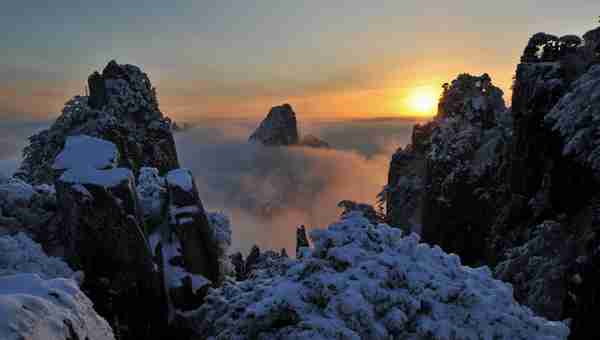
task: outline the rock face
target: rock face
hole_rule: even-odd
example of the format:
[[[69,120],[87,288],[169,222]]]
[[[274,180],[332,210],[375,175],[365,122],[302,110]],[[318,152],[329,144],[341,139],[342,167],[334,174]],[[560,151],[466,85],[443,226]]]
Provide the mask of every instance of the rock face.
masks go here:
[[[249,138],[249,142],[257,142],[266,146],[300,146],[316,148],[330,148],[329,144],[315,136],[310,134],[300,138],[296,114],[289,103],[284,105],[272,107],[265,119],[261,122],[259,126]]]
[[[99,170],[94,167],[103,162],[105,154],[96,150],[112,149],[102,140],[90,137],[79,136],[68,139],[65,149],[58,155],[54,163],[54,168],[63,167],[64,172],[56,182],[57,197],[63,230],[63,242],[65,246],[65,256],[75,268],[84,270],[87,276],[82,287],[96,303],[96,309],[116,327],[120,325],[127,327],[122,329],[116,328],[115,332],[124,338],[148,338],[152,333],[152,326],[160,326],[156,323],[160,318],[160,288],[157,274],[154,270],[153,259],[145,237],[143,220],[136,193],[133,173],[127,168],[113,168]],[[89,155],[97,155],[97,159],[79,158],[79,148],[75,147],[75,140],[84,140]]]
[[[254,142],[258,142],[267,146],[282,146],[295,145],[299,143],[299,138],[296,115],[292,108],[289,104],[282,104],[284,105],[272,107],[265,119],[261,123],[254,133],[250,136],[249,141]]]
[[[387,221],[393,226],[401,228],[407,231],[421,232],[421,212],[423,197],[423,183],[425,171],[425,159],[426,155],[430,150],[430,138],[435,123],[431,122],[426,124],[414,126],[411,141],[411,143],[404,148],[399,148],[392,157],[388,173],[388,183],[379,197],[386,203],[386,213]]]
[[[143,165],[158,168],[162,174],[179,166],[169,120],[160,111],[155,91],[146,75],[138,67],[131,65],[120,65],[112,60],[101,73],[95,72],[88,80],[90,96],[76,96],[66,104],[61,115],[50,128],[30,137],[30,144],[23,151],[23,162],[15,175],[31,184],[52,184],[55,180],[51,166],[56,156],[63,149],[67,136],[78,135],[87,135],[101,138],[114,143],[117,147],[121,156],[119,165],[133,170],[136,175]]]
[[[528,44],[517,68],[510,112],[506,114],[500,100],[501,92],[495,89],[486,75],[481,77],[461,76],[450,85],[445,86],[436,118],[429,125],[415,127],[411,146],[398,151],[392,159],[388,185],[384,193],[387,203],[387,218],[393,225],[421,225],[424,241],[441,245],[444,250],[458,253],[466,263],[492,265],[496,276],[513,284],[516,298],[541,315],[554,319],[574,318],[572,339],[585,339],[584,333],[598,334],[588,316],[597,310],[589,301],[596,301],[598,277],[596,263],[597,232],[600,221],[596,125],[600,104],[600,66],[596,65],[600,40],[597,29],[586,34],[583,41],[575,36],[556,37],[545,33],[535,34]]]
[[[207,215],[199,198],[194,180],[190,172],[184,169],[177,169],[169,172],[163,181],[156,181],[164,183],[167,194],[166,206],[168,218],[154,230],[150,237],[150,243],[153,253],[159,264],[169,299],[172,319],[176,310],[186,311],[196,308],[200,305],[209,286],[219,286],[227,270],[226,251],[230,244],[231,233],[228,218],[217,214]]]
[[[267,266],[258,268],[251,279],[241,282],[227,282],[219,289],[211,290],[203,307],[187,315],[196,338],[233,339],[433,339],[474,339],[478,338],[501,339],[567,339],[568,329],[562,322],[550,322],[534,316],[531,310],[515,303],[509,286],[492,278],[488,268],[473,269],[461,266],[458,256],[445,254],[440,248],[421,244],[416,233],[403,238],[401,230],[382,224],[375,226],[358,211],[348,213],[338,222],[323,230],[312,230],[311,237],[314,248],[307,251],[305,256],[298,260],[282,257],[270,257]]]

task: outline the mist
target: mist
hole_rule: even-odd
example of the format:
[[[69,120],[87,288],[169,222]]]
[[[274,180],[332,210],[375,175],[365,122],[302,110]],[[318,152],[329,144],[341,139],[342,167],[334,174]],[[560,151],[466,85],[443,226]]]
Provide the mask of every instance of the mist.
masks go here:
[[[239,250],[245,253],[255,244],[263,248],[280,250],[285,247],[290,255],[295,253],[295,227],[305,225],[308,229],[327,226],[339,216],[338,202],[345,199],[374,204],[378,193],[386,183],[390,157],[397,148],[409,142],[413,122],[400,119],[346,120],[310,120],[300,118],[300,131],[301,135],[312,134],[326,141],[331,145],[331,149],[264,147],[246,142],[248,137],[259,123],[258,119],[205,119],[195,122],[196,128],[175,134],[180,164],[192,170],[196,180],[201,199],[207,210],[224,212],[232,221],[233,237],[232,250]],[[3,119],[0,129],[0,174],[11,175],[21,162],[21,153],[29,136],[48,126],[48,122],[24,121]]]
[[[409,141],[413,122],[396,119],[389,120],[303,121],[300,126],[301,134],[313,134],[331,144],[332,149],[319,149],[299,147],[264,147],[246,142],[248,137],[259,121],[245,120],[217,120],[201,122],[197,128],[177,135],[176,140],[181,164],[193,171],[203,203],[208,210],[225,212],[231,219],[233,230],[233,249],[247,253],[252,245],[257,244],[262,248],[277,249],[286,248],[289,254],[295,254],[295,228],[303,224],[309,229],[326,226],[339,216],[338,202],[345,199],[374,204],[378,193],[386,183],[390,157],[395,150]]]

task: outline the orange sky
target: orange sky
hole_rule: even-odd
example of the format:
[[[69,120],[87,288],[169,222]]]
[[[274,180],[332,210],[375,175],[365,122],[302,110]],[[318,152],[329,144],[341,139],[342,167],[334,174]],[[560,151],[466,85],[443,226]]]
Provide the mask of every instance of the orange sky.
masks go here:
[[[442,2],[435,0],[382,0],[375,2],[346,0],[342,3],[307,0],[294,2],[267,0],[258,2],[133,0],[127,3],[117,0],[89,3],[71,0],[57,0],[25,5],[20,2],[9,2],[0,15],[0,30],[5,33],[0,56],[0,117],[48,119],[56,116],[70,97],[84,92],[85,81],[90,73],[103,68],[109,60],[140,65],[157,88],[162,111],[177,120],[191,120],[207,117],[263,117],[273,105],[291,103],[300,117],[363,117],[424,115],[408,104],[417,89],[425,88],[431,97],[436,97],[441,85],[454,79],[459,73],[488,74],[505,92],[505,101],[510,102],[510,85],[520,55],[531,34],[544,31],[558,35],[581,34],[593,28],[600,6],[596,0],[546,0],[543,7],[536,1],[507,0],[500,2],[465,0]]]

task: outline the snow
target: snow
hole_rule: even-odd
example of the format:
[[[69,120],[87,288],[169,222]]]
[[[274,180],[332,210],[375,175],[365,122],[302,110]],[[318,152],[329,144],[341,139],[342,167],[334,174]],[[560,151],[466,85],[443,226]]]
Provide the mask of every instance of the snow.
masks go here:
[[[535,316],[531,310],[514,302],[512,286],[492,278],[488,267],[472,268],[462,266],[458,256],[444,253],[440,248],[421,243],[417,234],[403,236],[401,230],[383,224],[373,225],[359,212],[351,212],[324,230],[313,230],[310,235],[314,245],[303,258],[297,260],[282,258],[268,268],[258,270],[253,278],[240,282],[225,282],[221,288],[210,290],[204,305],[189,315],[198,336],[216,339],[244,339],[250,337],[265,339],[448,339],[567,339],[569,329],[563,322],[552,322]]]
[[[161,218],[163,204],[165,203],[166,197],[165,181],[163,177],[159,176],[159,172],[157,168],[142,167],[139,174],[136,188],[138,197],[145,217],[157,220]]]
[[[178,223],[181,225],[192,224],[194,222],[194,218],[190,217],[183,217],[178,219]]]
[[[204,276],[196,274],[190,274],[192,285],[192,289],[194,293],[196,293],[201,289],[206,286],[211,284],[211,281],[205,278]]]
[[[6,236],[0,237],[0,276],[4,276],[21,273],[36,273],[44,279],[63,277],[71,277],[75,274],[63,261],[57,258],[47,256],[43,251],[40,245],[35,242],[23,233],[19,233],[13,236]]]
[[[4,340],[68,340],[77,339],[100,340],[110,340],[115,338],[108,323],[94,311],[92,303],[79,289],[74,280],[58,278],[45,280],[36,274],[27,273],[4,276],[0,276],[0,338]]]
[[[232,234],[230,220],[225,214],[217,212],[209,212],[207,215],[210,225],[212,229],[213,235],[212,239],[216,241],[220,250],[220,253],[224,255],[231,244],[231,236]]]
[[[119,168],[104,170],[98,170],[90,166],[85,166],[71,169],[62,174],[59,181],[75,184],[90,184],[105,187],[114,187],[126,182],[133,182],[133,174],[129,169],[123,168]]]
[[[178,187],[187,192],[192,192],[193,188],[192,174],[190,170],[186,169],[176,169],[169,172],[166,176],[166,180],[169,185],[173,185]]]
[[[30,201],[36,193],[35,188],[23,181],[19,179],[15,178],[9,178],[5,184],[0,184],[0,201],[5,201],[13,205],[18,202],[25,203]]]
[[[600,119],[600,65],[593,65],[589,71],[572,84],[570,92],[563,96],[551,111],[545,117],[545,123],[562,136],[564,144],[563,149],[563,154],[574,158],[583,164],[590,166],[597,174],[600,167],[600,143],[597,136]]]
[[[89,166],[95,169],[107,169],[116,167],[117,161],[119,154],[115,145],[111,142],[101,139],[84,135],[72,136],[67,137],[64,148],[56,157],[52,166],[53,170],[65,170],[85,166]]]
[[[73,272],[61,259],[49,257],[43,252],[39,244],[35,243],[24,234],[20,233],[14,236],[0,236],[0,340],[70,340],[77,339],[100,340],[112,340],[114,336],[108,323],[94,311],[92,303],[80,290],[77,281],[81,280],[82,272]]]

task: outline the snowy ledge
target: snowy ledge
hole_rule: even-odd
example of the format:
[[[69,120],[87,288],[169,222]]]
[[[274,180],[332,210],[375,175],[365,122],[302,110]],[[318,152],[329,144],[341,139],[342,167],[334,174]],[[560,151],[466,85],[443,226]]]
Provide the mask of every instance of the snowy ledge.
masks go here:
[[[67,137],[64,148],[55,159],[52,168],[55,170],[64,170],[87,166],[97,169],[107,169],[115,167],[119,156],[116,146],[111,142],[101,139],[84,135],[72,136]]]
[[[62,174],[59,180],[62,182],[74,184],[90,184],[105,187],[114,187],[126,182],[133,182],[134,179],[133,174],[129,169],[123,168],[119,168],[104,170],[98,170],[90,166],[67,170],[64,174]]]

